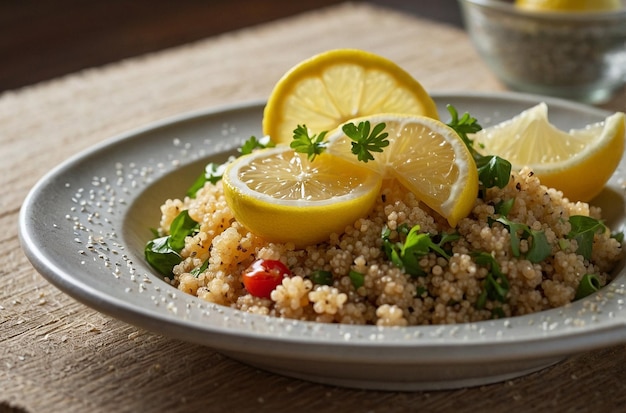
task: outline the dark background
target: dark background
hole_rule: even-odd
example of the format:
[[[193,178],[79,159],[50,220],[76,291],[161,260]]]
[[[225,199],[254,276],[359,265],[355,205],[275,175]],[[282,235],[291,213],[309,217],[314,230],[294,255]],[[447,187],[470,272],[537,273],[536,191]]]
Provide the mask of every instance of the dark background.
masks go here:
[[[32,84],[84,69],[159,50],[245,27],[263,23],[322,7],[342,3],[341,0],[104,0],[0,0],[0,92]],[[363,2],[394,9],[402,12],[461,26],[461,20],[457,0],[368,0]]]

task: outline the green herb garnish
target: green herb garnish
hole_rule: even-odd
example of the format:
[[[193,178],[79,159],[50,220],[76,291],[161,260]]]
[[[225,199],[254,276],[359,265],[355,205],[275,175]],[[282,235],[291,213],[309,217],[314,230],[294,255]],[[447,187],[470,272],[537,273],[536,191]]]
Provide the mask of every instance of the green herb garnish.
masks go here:
[[[370,133],[370,121],[364,121],[357,125],[350,123],[343,125],[342,130],[349,138],[353,140],[351,150],[353,154],[357,155],[358,160],[366,163],[374,158],[371,152],[382,152],[384,147],[387,147],[390,143],[388,139],[388,133],[382,131],[386,127],[385,123],[380,123],[374,126]]]
[[[443,257],[449,260],[451,255],[442,248],[442,244],[458,239],[458,235],[443,234],[444,235],[439,243],[433,242],[432,235],[428,233],[419,233],[420,227],[421,226],[417,225],[412,227],[407,236],[401,251],[402,257],[411,254],[424,256],[432,250]]]
[[[417,286],[416,288],[416,292],[415,297],[423,297],[428,294],[428,290],[424,287],[422,286]]]
[[[355,289],[358,289],[364,285],[364,281],[365,276],[361,273],[353,270],[350,270],[349,275],[351,281]]]
[[[457,234],[447,234],[435,235],[427,233],[419,233],[420,226],[416,225],[411,228],[404,224],[399,226],[397,231],[402,237],[400,241],[394,242],[390,240],[391,230],[385,226],[381,234],[383,241],[383,250],[390,261],[398,267],[402,268],[409,274],[413,276],[423,276],[425,274],[419,263],[420,259],[432,251],[449,261],[451,253],[445,250],[443,246],[461,237]]]
[[[150,265],[161,274],[167,276],[171,274],[173,267],[181,262],[182,258],[178,252],[172,248],[169,242],[170,236],[163,236],[165,237],[155,238],[147,243],[144,252],[145,258]]]
[[[509,183],[512,166],[510,162],[504,159],[494,155],[483,156],[474,147],[474,141],[470,139],[468,135],[482,130],[481,126],[473,116],[466,112],[460,119],[455,107],[451,105],[447,105],[447,109],[451,116],[451,120],[447,123],[461,138],[472,155],[476,163],[478,171],[479,179],[483,189],[494,187],[504,188]]]
[[[324,152],[326,148],[326,144],[324,140],[327,131],[320,132],[319,134],[310,136],[308,128],[304,125],[298,125],[293,132],[293,139],[290,144],[290,147],[296,152],[301,153],[305,153],[310,161],[314,160],[316,156]]]
[[[552,254],[552,247],[549,243],[546,236],[544,231],[540,230],[529,229],[529,233],[531,242],[526,257],[530,262],[535,263],[540,263]]]
[[[200,267],[193,268],[190,273],[192,275],[197,278],[198,276],[208,268],[209,264],[209,260],[207,258]]]
[[[171,274],[174,266],[181,262],[180,251],[184,248],[185,238],[198,230],[198,223],[190,217],[187,210],[184,210],[173,220],[170,226],[170,235],[154,239],[148,242],[145,247],[144,252],[147,261],[151,265],[160,273],[167,276]]]
[[[606,226],[600,221],[591,217],[579,215],[574,215],[569,218],[569,222],[571,226],[571,229],[567,236],[570,239],[576,239],[578,246],[576,253],[582,255],[586,260],[591,260],[594,237],[596,233],[602,233],[607,230]]]
[[[479,179],[480,182],[484,188],[489,188],[493,187],[504,188],[509,182],[511,175],[511,169],[512,167],[509,161],[494,155],[488,155],[475,158],[475,160],[477,167]]]
[[[371,152],[382,152],[384,147],[389,146],[388,133],[382,131],[386,127],[385,123],[376,124],[372,130],[370,121],[364,121],[356,125],[353,123],[347,123],[342,126],[342,131],[354,142],[351,142],[351,152],[357,156],[358,160],[366,163],[374,158]],[[305,125],[298,125],[293,132],[293,140],[289,145],[295,152],[307,154],[308,160],[313,161],[317,155],[323,154],[327,147],[327,143],[324,141],[327,131],[323,131],[316,135],[310,135],[309,131]]]
[[[486,278],[483,282],[483,289],[475,304],[477,309],[483,309],[488,298],[493,301],[505,302],[510,286],[508,279],[501,271],[498,263],[493,256],[485,252],[478,252],[471,255],[476,263],[487,268],[489,272]]]
[[[524,224],[515,222],[503,216],[496,219],[497,221],[509,228],[511,249],[515,257],[519,257],[521,255],[520,248],[520,243],[522,239],[527,239],[529,242],[529,248],[525,258],[534,263],[538,263],[549,257],[552,251],[552,247],[548,242],[544,231],[540,230],[535,230]]]
[[[468,134],[473,134],[482,130],[482,126],[478,123],[477,119],[473,117],[467,112],[460,118],[459,118],[457,109],[449,103],[446,107],[452,119],[448,122],[448,126],[455,130],[464,142],[474,157],[482,155],[477,153],[474,147],[474,142],[468,136]]]
[[[321,285],[329,285],[329,286],[333,284],[333,277],[331,271],[322,270],[318,270],[310,273],[308,277],[314,284]]]
[[[255,136],[251,136],[248,140],[245,141],[239,149],[240,154],[244,155],[252,153],[256,149],[263,149],[268,148],[275,147],[275,144],[270,140],[269,136],[265,136],[258,140]]]
[[[208,182],[215,184],[220,180],[221,180],[227,163],[222,164],[212,163],[208,163],[205,168],[205,171],[196,179],[192,185],[187,191],[186,195],[191,198],[195,198],[198,191]]]
[[[492,314],[492,318],[498,319],[499,318],[506,318],[506,315],[504,311],[501,307],[495,307],[497,308],[493,308],[491,312]]]
[[[173,249],[179,251],[185,246],[185,238],[195,230],[197,230],[199,224],[189,216],[188,210],[182,210],[172,222],[170,226],[170,244]]]
[[[592,274],[585,274],[581,279],[576,291],[575,295],[574,300],[578,300],[583,298],[597,291],[601,288],[601,284],[600,280],[596,275]]]
[[[494,208],[496,213],[505,216],[507,216],[511,210],[514,205],[515,201],[515,198],[511,198],[507,200],[503,200],[497,203]]]

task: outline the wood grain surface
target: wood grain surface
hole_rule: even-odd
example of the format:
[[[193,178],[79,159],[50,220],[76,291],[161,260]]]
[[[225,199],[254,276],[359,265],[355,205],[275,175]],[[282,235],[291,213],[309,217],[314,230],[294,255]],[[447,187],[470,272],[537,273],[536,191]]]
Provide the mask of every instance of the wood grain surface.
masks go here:
[[[465,33],[460,29],[369,5],[347,3],[209,38],[172,49],[73,74],[0,95],[0,281],[0,412],[255,412],[262,411],[285,412],[353,411],[360,412],[513,412],[619,412],[626,406],[626,344],[574,355],[551,368],[515,380],[474,388],[433,392],[383,392],[338,388],[292,379],[260,371],[227,358],[207,348],[148,332],[96,312],[60,292],[36,273],[20,249],[17,231],[17,216],[24,197],[41,176],[71,155],[117,134],[186,111],[266,98],[278,78],[292,65],[317,52],[336,47],[359,47],[390,57],[410,72],[430,91],[494,91],[505,90],[477,56]],[[626,106],[626,91],[622,90],[605,108],[622,111]]]

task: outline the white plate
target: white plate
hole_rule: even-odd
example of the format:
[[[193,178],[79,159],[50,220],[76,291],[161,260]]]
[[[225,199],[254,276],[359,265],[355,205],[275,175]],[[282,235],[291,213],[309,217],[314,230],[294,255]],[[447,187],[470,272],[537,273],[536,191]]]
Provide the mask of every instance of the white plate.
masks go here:
[[[457,325],[398,328],[318,324],[254,315],[208,303],[179,291],[162,281],[143,260],[143,247],[160,217],[159,207],[166,198],[181,197],[208,160],[222,161],[250,135],[260,136],[263,104],[258,102],[209,111],[188,114],[112,139],[72,158],[49,173],[32,190],[23,204],[19,220],[21,244],[34,267],[50,282],[74,298],[102,312],[158,333],[209,346],[228,356],[269,371],[313,381],[352,387],[395,390],[439,389],[486,384],[523,375],[556,363],[571,354],[626,341],[626,270],[620,265],[617,278],[600,292],[562,308],[510,319]],[[470,111],[485,126],[514,115],[543,100],[548,102],[552,122],[562,128],[579,127],[605,118],[606,112],[577,104],[519,94],[434,94],[443,121],[449,119],[445,104],[451,103],[461,112]],[[625,229],[624,160],[606,190],[596,199],[614,230]]]

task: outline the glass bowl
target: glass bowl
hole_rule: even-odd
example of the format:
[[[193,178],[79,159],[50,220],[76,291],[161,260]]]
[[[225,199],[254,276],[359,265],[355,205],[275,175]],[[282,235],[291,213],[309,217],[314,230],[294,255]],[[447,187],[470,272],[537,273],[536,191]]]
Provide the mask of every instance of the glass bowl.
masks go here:
[[[466,28],[476,49],[496,75],[511,89],[530,93],[548,95],[590,103],[601,103],[609,99],[615,91],[623,86],[626,78],[626,4],[619,10],[607,12],[532,12],[515,8],[513,1],[495,0],[459,0]]]

